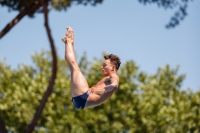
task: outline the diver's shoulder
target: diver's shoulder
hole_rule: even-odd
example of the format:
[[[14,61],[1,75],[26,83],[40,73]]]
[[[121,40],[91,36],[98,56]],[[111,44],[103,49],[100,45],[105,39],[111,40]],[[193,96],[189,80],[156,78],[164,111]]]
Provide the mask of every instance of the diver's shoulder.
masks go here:
[[[119,79],[119,77],[116,73],[112,73],[111,75],[110,73],[110,78],[115,78]]]

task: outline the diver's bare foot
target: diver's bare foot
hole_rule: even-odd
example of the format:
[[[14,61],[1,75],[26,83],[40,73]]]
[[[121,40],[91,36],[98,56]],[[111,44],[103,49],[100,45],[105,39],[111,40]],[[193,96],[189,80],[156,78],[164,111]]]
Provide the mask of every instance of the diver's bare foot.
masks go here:
[[[74,44],[74,36],[73,31],[71,27],[67,27],[67,31],[66,35],[62,38],[62,40],[65,44],[68,43]]]

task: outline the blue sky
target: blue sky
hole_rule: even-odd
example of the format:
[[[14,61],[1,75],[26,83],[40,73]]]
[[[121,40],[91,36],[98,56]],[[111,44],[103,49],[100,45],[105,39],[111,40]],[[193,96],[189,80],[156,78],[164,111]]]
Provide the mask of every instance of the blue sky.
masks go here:
[[[59,12],[52,10],[49,15],[49,21],[54,41],[58,54],[62,58],[64,58],[64,45],[60,40],[66,31],[66,26],[71,26],[75,33],[75,50],[79,58],[85,52],[87,52],[88,59],[92,61],[94,57],[102,58],[102,52],[112,53],[119,55],[123,63],[129,60],[134,60],[141,70],[149,74],[154,74],[159,67],[163,67],[167,64],[174,68],[179,65],[180,67],[179,74],[186,74],[186,78],[183,83],[182,88],[183,89],[191,88],[194,92],[200,89],[200,25],[200,1],[196,0],[190,2],[187,10],[188,16],[176,28],[170,29],[166,29],[165,26],[169,21],[171,17],[177,9],[171,10],[165,10],[162,8],[158,8],[157,5],[148,5],[144,6],[137,1],[131,0],[126,0],[126,2],[120,0],[113,2],[108,0],[104,0],[103,3],[95,7],[91,6],[73,5],[66,11]],[[34,20],[27,17],[23,18],[13,29],[0,40],[0,58],[7,58],[7,63],[11,65],[12,68],[16,68],[18,64],[23,63],[29,65],[33,65],[31,57],[35,52],[39,52],[43,49],[50,50],[50,48],[45,29],[43,15],[41,14],[36,14]],[[2,30],[8,22],[9,22],[19,13],[15,12],[9,13],[7,8],[1,6],[0,11],[0,29]]]

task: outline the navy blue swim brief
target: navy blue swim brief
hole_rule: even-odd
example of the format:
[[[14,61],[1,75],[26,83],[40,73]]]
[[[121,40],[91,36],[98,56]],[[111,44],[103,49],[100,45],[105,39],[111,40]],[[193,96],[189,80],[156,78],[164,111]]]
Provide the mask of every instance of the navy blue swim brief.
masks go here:
[[[88,91],[87,91],[83,94],[72,98],[72,102],[74,106],[78,109],[84,109],[87,99],[89,96],[90,92]]]

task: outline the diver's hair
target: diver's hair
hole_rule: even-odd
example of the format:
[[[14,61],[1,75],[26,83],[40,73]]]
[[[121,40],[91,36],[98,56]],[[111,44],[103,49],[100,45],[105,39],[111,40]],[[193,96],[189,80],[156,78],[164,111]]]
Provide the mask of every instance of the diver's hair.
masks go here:
[[[115,65],[117,71],[119,68],[121,63],[120,59],[117,55],[111,54],[107,54],[109,55],[105,55],[104,57],[105,61],[107,59],[109,59],[112,64]]]

